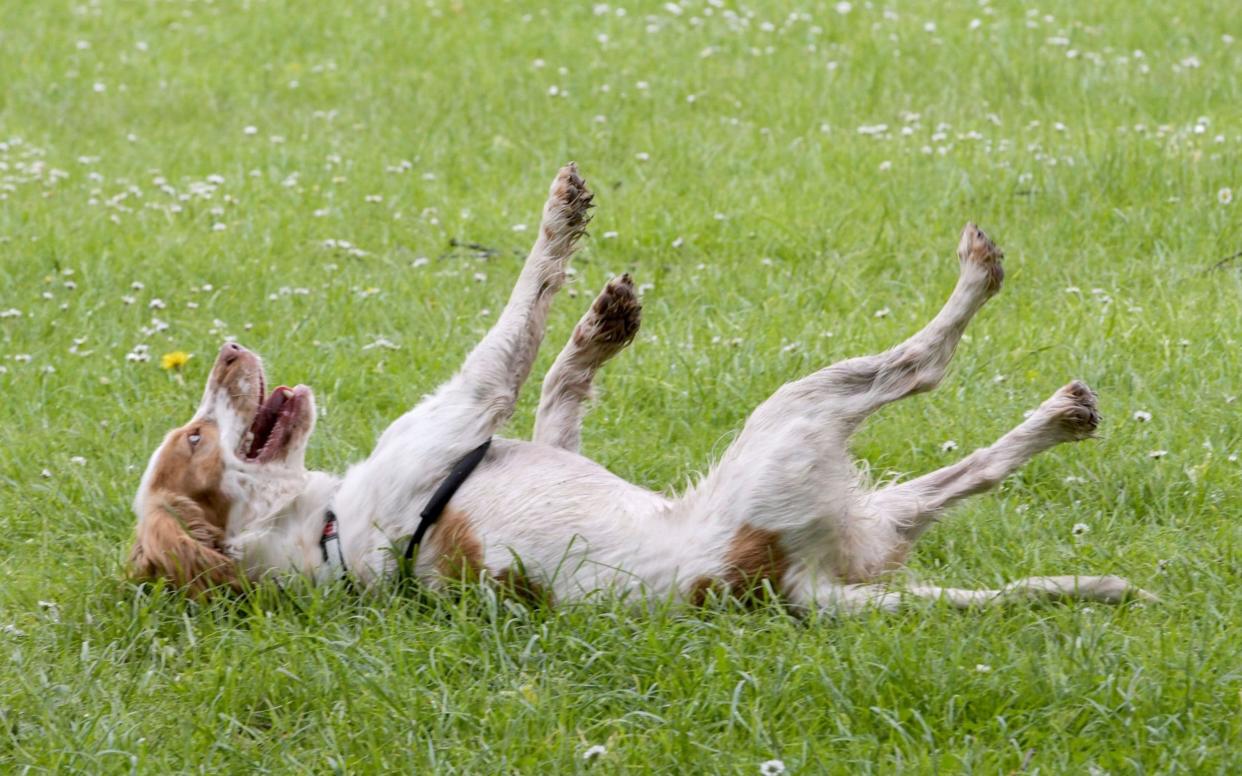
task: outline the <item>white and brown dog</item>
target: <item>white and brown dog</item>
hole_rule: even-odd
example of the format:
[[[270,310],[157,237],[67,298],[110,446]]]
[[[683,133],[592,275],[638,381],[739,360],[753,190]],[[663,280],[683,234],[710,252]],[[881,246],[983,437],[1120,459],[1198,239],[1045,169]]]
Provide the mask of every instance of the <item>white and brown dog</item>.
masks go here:
[[[841,361],[784,386],[755,410],[723,457],[701,481],[681,496],[665,496],[628,483],[578,453],[581,419],[596,371],[635,336],[641,311],[628,276],[612,280],[593,303],[545,378],[532,442],[497,439],[421,543],[412,572],[432,587],[451,577],[487,577],[558,602],[579,599],[597,590],[700,602],[712,591],[742,596],[770,590],[795,606],[843,609],[896,606],[905,594],[965,607],[1027,597],[1071,597],[1107,602],[1149,595],[1117,577],[1060,576],[1025,579],[994,591],[882,586],[883,574],[901,565],[915,540],[955,502],[993,487],[1038,452],[1092,435],[1099,421],[1093,392],[1078,381],[1064,386],[1000,440],[951,466],[904,483],[868,489],[848,452],[847,439],[872,411],[938,384],[970,319],[1002,287],[1001,253],[982,231],[968,223],[959,243],[960,279],[943,309],[924,329],[888,352]],[[343,571],[365,587],[398,573],[402,548],[420,522],[420,511],[456,462],[497,432],[509,420],[543,337],[549,308],[587,221],[592,197],[572,162],[557,174],[544,210],[540,232],[504,311],[455,376],[386,429],[370,456],[342,476],[305,469],[304,454],[315,423],[314,395],[305,385],[267,391],[260,357],[234,343],[223,345],[193,419],[168,434],[151,459],[136,497],[137,539],[129,563],[136,578],[164,578],[193,592],[295,573],[326,581]],[[336,552],[323,549],[325,515],[337,520]]]

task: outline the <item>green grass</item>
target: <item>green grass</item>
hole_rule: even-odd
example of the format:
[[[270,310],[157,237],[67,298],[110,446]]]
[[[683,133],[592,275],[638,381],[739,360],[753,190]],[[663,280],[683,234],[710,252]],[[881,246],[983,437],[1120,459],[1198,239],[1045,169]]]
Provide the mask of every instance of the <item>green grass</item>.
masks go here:
[[[597,15],[590,5],[387,0],[381,3],[0,1],[0,311],[0,384],[0,770],[43,772],[755,772],[771,758],[795,772],[1229,773],[1242,769],[1242,558],[1239,527],[1241,261],[1209,269],[1242,249],[1242,202],[1219,203],[1222,188],[1242,192],[1242,41],[1242,4],[1217,2],[895,3],[896,18],[857,0],[846,15],[827,2],[755,4],[735,15],[692,0],[679,15],[652,1]],[[138,475],[162,433],[189,416],[218,343],[229,334],[266,355],[274,380],[312,384],[324,409],[310,464],[336,470],[363,456],[384,425],[448,375],[498,312],[533,232],[548,181],[565,159],[577,159],[600,205],[570,293],[558,300],[538,377],[591,295],[611,274],[630,270],[646,288],[644,333],[602,377],[602,400],[587,422],[583,449],[619,474],[653,488],[678,487],[721,452],[748,411],[781,383],[840,357],[890,346],[932,316],[953,282],[956,230],[973,218],[1007,250],[1007,290],[978,317],[940,390],[887,409],[860,434],[855,449],[878,477],[927,471],[995,438],[1071,376],[1097,388],[1107,420],[1100,440],[1050,452],[934,529],[911,559],[915,578],[984,587],[1033,573],[1120,573],[1163,597],[1161,605],[1028,607],[964,614],[933,605],[839,621],[733,608],[634,614],[606,601],[534,612],[476,589],[440,599],[308,589],[201,607],[120,581]],[[163,352],[192,351],[183,379],[159,369]],[[535,390],[528,390],[509,435],[529,434]],[[223,178],[209,198],[192,192],[213,174]],[[588,765],[581,754],[598,743],[609,751]],[[495,248],[482,259],[453,240]],[[322,246],[346,239],[366,255]],[[382,336],[401,348],[361,350]],[[151,361],[126,360],[143,343]]]

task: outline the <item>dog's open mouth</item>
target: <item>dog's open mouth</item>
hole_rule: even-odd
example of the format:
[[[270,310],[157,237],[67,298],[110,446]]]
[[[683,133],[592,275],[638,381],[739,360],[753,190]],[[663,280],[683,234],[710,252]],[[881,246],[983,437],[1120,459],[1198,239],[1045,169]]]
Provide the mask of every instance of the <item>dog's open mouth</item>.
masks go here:
[[[299,391],[282,385],[275,388],[260,405],[248,432],[240,447],[246,460],[257,462],[267,462],[279,457],[284,453],[293,434],[304,398]]]

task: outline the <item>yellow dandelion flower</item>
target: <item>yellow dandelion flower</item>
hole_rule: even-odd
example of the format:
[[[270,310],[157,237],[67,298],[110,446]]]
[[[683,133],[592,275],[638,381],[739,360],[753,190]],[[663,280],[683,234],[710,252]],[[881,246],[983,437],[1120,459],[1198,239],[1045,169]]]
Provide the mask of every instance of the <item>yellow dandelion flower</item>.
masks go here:
[[[191,355],[183,351],[175,351],[164,354],[161,358],[161,367],[165,370],[180,370],[190,359]]]

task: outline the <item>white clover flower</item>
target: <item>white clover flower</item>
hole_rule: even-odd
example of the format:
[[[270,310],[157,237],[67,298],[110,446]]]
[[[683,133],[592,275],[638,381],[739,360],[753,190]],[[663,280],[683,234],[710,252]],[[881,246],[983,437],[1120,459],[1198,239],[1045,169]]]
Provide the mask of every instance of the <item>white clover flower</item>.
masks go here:
[[[981,673],[990,673],[992,669],[990,665],[986,664],[976,664],[975,671]]]
[[[956,450],[958,447],[958,443],[954,440],[947,440],[940,445],[941,452],[950,452]]]
[[[635,158],[639,161],[644,162],[649,161],[650,157],[649,153],[645,152],[637,152]]]
[[[1071,529],[1073,536],[1080,536],[1084,535],[1090,531],[1090,527],[1084,523],[1076,523]]]
[[[583,760],[590,762],[608,753],[605,746],[597,744],[591,746],[583,752],[582,756]]]
[[[845,15],[851,12],[852,8],[852,4],[843,0],[841,2],[837,2],[834,6],[834,10],[841,15]]]
[[[876,318],[883,318],[888,317],[891,313],[890,307],[885,307],[875,311],[874,316]]]
[[[82,456],[73,456],[69,459],[72,464],[81,466],[87,464],[87,459]]]
[[[780,776],[786,772],[786,767],[783,761],[778,759],[773,759],[761,763],[759,769],[761,776]]]
[[[1133,418],[1135,421],[1144,423],[1149,422],[1152,418],[1151,412],[1139,410],[1133,413]]]
[[[1228,205],[1232,202],[1233,196],[1232,190],[1227,187],[1223,187],[1218,192],[1217,196],[1218,202],[1222,205]]]
[[[679,236],[673,240],[670,246],[675,249],[682,247],[684,241],[682,237]]]
[[[46,615],[49,620],[56,623],[60,623],[60,612],[57,604],[51,601],[39,600],[37,605]]]
[[[149,302],[148,307],[151,309],[161,309],[161,310],[166,308],[166,303],[162,299],[158,298],[154,298]]]
[[[1167,450],[1159,449],[1157,450],[1153,450],[1148,453],[1148,457],[1151,459],[1159,459],[1167,456],[1168,452]]]

